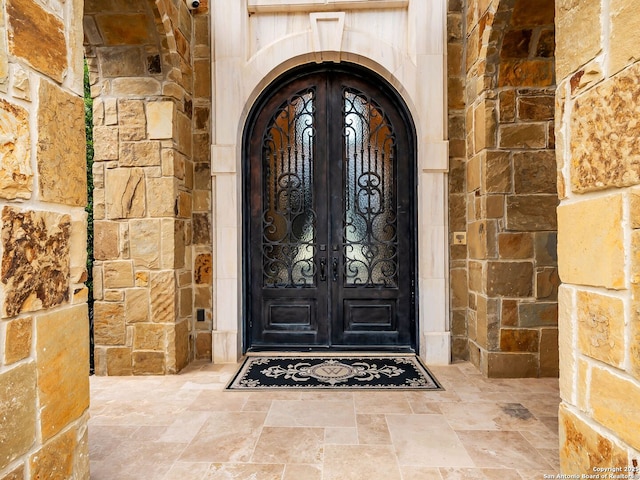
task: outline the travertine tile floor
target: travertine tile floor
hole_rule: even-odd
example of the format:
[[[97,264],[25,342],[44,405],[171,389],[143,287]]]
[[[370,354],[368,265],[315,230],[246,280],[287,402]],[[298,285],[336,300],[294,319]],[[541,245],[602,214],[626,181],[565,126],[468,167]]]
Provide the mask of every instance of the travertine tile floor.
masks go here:
[[[201,364],[189,366],[181,375],[161,377],[91,377],[90,459],[93,480],[228,480],[361,480],[543,479],[543,475],[558,473],[557,409],[559,400],[557,379],[496,380],[483,378],[473,366],[465,363],[431,369],[447,391],[351,391],[261,392],[251,393],[222,391],[237,366]]]

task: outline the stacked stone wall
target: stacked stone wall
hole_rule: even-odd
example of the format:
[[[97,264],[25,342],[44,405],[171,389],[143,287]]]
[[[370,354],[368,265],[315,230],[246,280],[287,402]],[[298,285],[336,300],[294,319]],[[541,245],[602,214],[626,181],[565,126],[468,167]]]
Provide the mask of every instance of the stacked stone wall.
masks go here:
[[[556,180],[554,120],[554,4],[552,0],[533,3],[522,0],[467,1],[464,19],[466,24],[464,47],[464,122],[466,146],[465,179],[465,207],[461,205],[460,193],[454,196],[452,215],[452,230],[462,226],[462,214],[466,214],[466,263],[452,261],[452,329],[459,344],[466,327],[469,359],[487,375],[493,377],[554,376],[558,375],[557,332],[557,291],[559,283],[556,252]],[[452,179],[463,174],[453,170]]]
[[[448,103],[449,170],[448,189],[449,210],[448,214],[449,226],[449,257],[451,292],[451,322],[450,327],[452,342],[452,360],[468,360],[468,340],[467,317],[468,295],[467,249],[465,245],[455,242],[456,232],[466,232],[466,143],[464,87],[466,70],[465,65],[465,51],[466,23],[464,19],[464,3],[460,0],[449,0],[447,18],[447,57]]]
[[[638,120],[640,113],[640,44],[637,39],[640,16],[636,2],[629,0],[588,0],[577,2],[562,0],[557,3],[557,74],[559,81],[556,103],[558,181],[561,203],[558,212],[558,241],[559,273],[563,283],[559,290],[560,378],[560,463],[564,474],[592,474],[599,468],[611,473],[615,467],[628,479],[640,462],[640,304],[639,274],[640,226]]]
[[[211,260],[210,210],[209,137],[210,89],[207,4],[192,13],[181,0],[170,2],[128,2],[124,5],[87,1],[84,20],[87,58],[89,62],[94,100],[94,263],[94,328],[96,372],[102,375],[158,374],[178,372],[194,357],[210,359],[211,301],[211,282],[206,272]]]
[[[7,0],[0,4],[0,271],[0,478],[15,480],[47,478],[89,479],[87,428],[89,397],[89,326],[87,310],[86,265],[86,186],[84,116],[82,94],[82,1],[51,1],[44,4],[32,0]]]

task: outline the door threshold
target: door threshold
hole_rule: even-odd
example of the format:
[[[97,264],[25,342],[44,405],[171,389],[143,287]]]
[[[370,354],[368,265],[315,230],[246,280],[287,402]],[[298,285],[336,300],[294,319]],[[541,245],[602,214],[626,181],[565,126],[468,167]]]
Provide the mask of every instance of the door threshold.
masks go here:
[[[399,348],[386,348],[366,349],[354,347],[340,347],[325,348],[311,347],[307,348],[295,347],[278,348],[272,347],[253,347],[245,352],[244,356],[258,356],[266,354],[272,354],[280,356],[311,356],[315,355],[330,356],[343,356],[347,355],[352,356],[383,356],[406,355],[416,355],[415,349],[409,347]]]

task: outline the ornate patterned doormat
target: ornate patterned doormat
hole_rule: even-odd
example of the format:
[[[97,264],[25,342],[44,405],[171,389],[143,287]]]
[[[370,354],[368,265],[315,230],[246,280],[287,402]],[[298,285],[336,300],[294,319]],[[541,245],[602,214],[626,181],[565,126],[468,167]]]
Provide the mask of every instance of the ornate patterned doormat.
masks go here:
[[[442,388],[435,378],[415,355],[355,356],[250,356],[246,358],[236,375],[226,388],[232,390],[287,389],[417,389],[442,390]]]

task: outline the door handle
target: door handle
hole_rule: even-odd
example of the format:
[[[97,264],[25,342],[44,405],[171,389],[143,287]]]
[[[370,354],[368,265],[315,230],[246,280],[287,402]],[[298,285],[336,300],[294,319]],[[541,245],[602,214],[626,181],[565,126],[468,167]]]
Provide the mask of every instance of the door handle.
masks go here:
[[[320,275],[320,281],[326,281],[326,260],[325,258],[321,258],[320,261],[319,271]]]
[[[338,258],[336,257],[335,256],[332,260],[332,278],[335,283],[338,279]]]

